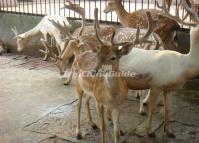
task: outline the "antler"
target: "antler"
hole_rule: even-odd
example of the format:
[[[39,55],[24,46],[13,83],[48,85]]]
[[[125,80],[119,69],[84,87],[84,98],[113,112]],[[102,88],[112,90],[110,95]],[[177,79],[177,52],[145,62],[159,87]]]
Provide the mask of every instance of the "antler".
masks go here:
[[[45,41],[42,37],[40,40],[45,48],[49,50],[47,52],[43,50],[38,50],[41,52],[45,54],[47,54],[51,56],[52,58],[56,59],[60,57],[61,52],[58,50],[58,55],[56,55],[53,51],[53,42],[54,44],[53,39],[54,41],[53,36],[51,40],[51,45],[48,45],[46,39]]]
[[[79,36],[81,36],[83,32],[85,25],[86,20],[85,15],[85,9],[81,7],[77,4],[72,3],[70,0],[65,1],[69,3],[67,4],[65,4],[63,8],[60,9],[66,8],[74,11],[81,15],[82,19],[82,25],[81,29],[79,33]]]
[[[133,42],[134,46],[136,44],[142,43],[147,41],[146,40],[154,30],[157,25],[158,20],[153,20],[150,12],[148,10],[146,13],[148,20],[148,29],[144,36],[140,38],[139,37],[140,31],[139,27],[137,30],[136,37],[134,41]]]
[[[75,39],[72,35],[68,30],[66,23],[63,21],[64,26],[62,26],[59,22],[58,20],[56,23],[56,21],[52,19],[53,20],[49,19],[48,19],[51,23],[63,33],[67,35],[70,39]]]
[[[181,3],[184,9],[185,9],[192,19],[193,20],[198,24],[199,22],[198,14],[195,12],[193,8],[194,7],[193,4],[192,0],[191,2],[191,7],[189,7],[186,1],[187,0],[181,0]]]
[[[95,8],[94,11],[95,21],[94,25],[95,33],[97,39],[102,46],[105,45],[101,39],[99,35],[100,27],[99,26],[98,13],[98,8]]]
[[[179,5],[181,4],[178,4],[176,11],[176,12],[175,16],[171,15],[167,9],[165,4],[165,0],[163,2],[163,6],[160,6],[157,0],[157,4],[158,8],[162,9],[162,10],[166,15],[168,17],[184,25],[192,26],[196,26],[198,24],[195,22],[186,22],[181,19],[179,15]],[[194,20],[199,21],[199,20],[195,20],[199,18],[196,18],[196,13],[188,6],[186,1],[185,0],[181,0],[181,3],[183,7],[187,10],[187,14],[188,12],[189,14]]]
[[[15,26],[11,29],[12,31],[15,35],[16,36],[18,36],[18,32],[16,27]]]

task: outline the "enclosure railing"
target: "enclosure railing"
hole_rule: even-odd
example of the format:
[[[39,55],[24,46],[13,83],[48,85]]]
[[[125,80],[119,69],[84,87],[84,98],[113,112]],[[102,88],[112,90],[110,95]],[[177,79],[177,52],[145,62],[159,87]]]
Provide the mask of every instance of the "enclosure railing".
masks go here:
[[[0,12],[6,12],[22,14],[33,15],[61,15],[72,18],[80,18],[78,14],[77,14],[72,11],[65,9],[60,9],[64,4],[67,0],[0,0]],[[71,1],[76,3],[85,8],[86,10],[86,19],[90,20],[94,18],[94,16],[93,12],[95,7],[99,7],[99,18],[101,21],[110,22],[118,22],[118,19],[116,13],[114,12],[106,14],[103,11],[109,0],[71,0]],[[123,0],[123,4],[126,10],[130,12],[140,9],[144,9],[148,8],[155,9],[157,8],[157,0],[127,0]],[[181,0],[173,0],[173,2],[171,6],[171,12],[175,14],[176,4]],[[161,4],[162,0],[158,0]]]

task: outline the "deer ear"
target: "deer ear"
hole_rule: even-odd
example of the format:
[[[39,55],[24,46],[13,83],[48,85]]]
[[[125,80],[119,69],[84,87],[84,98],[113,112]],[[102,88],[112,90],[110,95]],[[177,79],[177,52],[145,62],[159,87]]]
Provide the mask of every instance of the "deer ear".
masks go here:
[[[132,50],[133,46],[133,44],[131,43],[126,43],[122,46],[119,46],[118,48],[120,57],[121,56],[126,55]]]
[[[96,68],[97,64],[97,54],[91,51],[86,51],[84,52],[77,57],[76,61],[78,65],[78,66],[81,70],[88,71]]]
[[[24,39],[26,37],[23,35],[18,35],[13,38],[14,39],[16,40],[17,39]]]

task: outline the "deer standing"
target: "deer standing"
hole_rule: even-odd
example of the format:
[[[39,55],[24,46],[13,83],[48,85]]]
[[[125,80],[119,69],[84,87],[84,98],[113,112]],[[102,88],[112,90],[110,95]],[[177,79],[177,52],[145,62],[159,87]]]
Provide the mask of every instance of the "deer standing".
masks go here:
[[[64,73],[66,68],[66,64],[72,56],[72,55],[76,55],[83,51],[90,50],[90,48],[82,46],[81,41],[84,41],[85,39],[89,39],[92,41],[95,41],[97,45],[97,41],[94,40],[93,37],[94,28],[92,28],[89,26],[85,26],[82,34],[84,36],[80,38],[72,36],[68,36],[72,38],[71,39],[66,47],[57,60],[57,62],[60,68],[60,73]],[[114,39],[114,43],[119,43],[130,42],[134,40],[135,40],[136,36],[137,29],[129,28],[118,28],[106,26],[101,26],[100,35],[105,41],[110,41],[111,36],[114,31],[115,33]],[[148,42],[144,43],[137,47],[143,47],[148,48],[157,49],[161,48],[161,44],[162,42],[158,36],[154,33],[150,34],[152,35],[148,35]],[[142,102],[143,97],[140,94],[140,108],[139,112],[140,114],[144,114],[144,108]],[[55,22],[51,21],[56,27],[60,29],[60,31],[64,31],[64,27]],[[73,67],[72,65],[71,72],[68,79],[67,80],[67,85],[72,79],[73,71],[74,71]],[[140,30],[140,33],[139,33],[142,37],[146,32],[146,30]],[[154,23],[151,24],[153,27],[150,28],[150,30],[155,28],[156,24]],[[66,33],[64,34],[69,35],[71,34],[66,32],[68,32],[69,31],[65,31]],[[123,62],[119,64],[126,64],[126,61]],[[130,69],[123,69],[121,70],[127,71]],[[132,89],[130,85],[128,89]],[[86,29],[90,32],[85,32],[87,31],[85,29]],[[150,33],[152,32],[151,30]],[[48,50],[51,51],[53,50]],[[94,46],[94,42],[93,43]]]
[[[122,26],[127,27],[138,28],[147,28],[147,22],[146,11],[149,11],[154,19],[158,19],[159,21],[157,26],[154,32],[158,34],[162,40],[164,45],[163,47],[166,49],[174,50],[177,48],[175,48],[177,44],[174,40],[176,34],[176,30],[180,28],[179,24],[173,20],[168,18],[164,16],[164,13],[158,10],[152,9],[143,9],[135,11],[131,13],[128,13],[124,8],[121,1],[123,0],[111,0],[107,5],[105,9],[104,10],[105,13],[109,13],[110,12],[115,11],[117,15]]]
[[[120,61],[128,61],[128,65],[120,65],[124,68],[137,73],[150,73],[152,80],[147,83],[143,83],[140,88],[138,84],[136,89],[150,89],[149,98],[149,114],[147,119],[146,130],[149,136],[154,136],[155,134],[151,129],[151,124],[153,115],[156,108],[156,101],[158,96],[163,92],[164,100],[164,110],[165,108],[164,117],[164,130],[167,136],[174,137],[174,134],[169,131],[168,120],[169,122],[169,93],[172,91],[177,89],[186,83],[190,79],[198,75],[199,75],[199,65],[197,60],[199,56],[199,19],[197,15],[187,4],[185,0],[182,0],[182,5],[190,16],[195,22],[194,23],[186,22],[180,19],[179,15],[173,16],[168,12],[164,1],[163,9],[166,15],[171,18],[182,24],[192,26],[190,33],[190,39],[191,43],[190,48],[190,52],[187,54],[182,54],[178,52],[168,50],[158,51],[160,50],[153,51],[155,50],[145,50],[141,49],[133,48],[127,56],[122,57]],[[131,81],[127,79],[127,84],[130,85]],[[175,14],[179,14],[178,12]]]
[[[126,98],[128,91],[128,87],[124,78],[120,76],[108,76],[107,72],[113,72],[118,74],[122,73],[119,70],[119,59],[124,55],[129,54],[132,44],[135,45],[146,41],[146,38],[150,35],[154,28],[150,27],[145,35],[141,38],[139,38],[139,29],[137,32],[136,37],[133,41],[124,43],[115,44],[114,41],[115,32],[112,34],[110,43],[106,42],[106,44],[101,38],[99,32],[98,20],[97,15],[97,9],[95,9],[95,28],[96,38],[98,42],[97,46],[95,41],[93,44],[93,40],[89,39],[82,41],[82,46],[89,47],[93,51],[86,51],[77,55],[76,54],[75,62],[78,69],[78,74],[75,78],[75,86],[78,94],[77,115],[78,115],[77,122],[76,136],[81,139],[80,122],[80,113],[83,95],[88,96],[87,105],[87,111],[89,122],[89,124],[93,127],[97,126],[93,122],[90,114],[89,103],[89,97],[95,97],[96,105],[100,121],[100,126],[102,138],[102,142],[105,143],[105,132],[104,111],[104,107],[108,108],[112,112],[112,116],[114,128],[114,139],[115,143],[119,142],[120,133],[119,124],[120,106]],[[141,76],[138,80],[134,77],[131,77],[133,83],[135,87],[138,82],[145,82],[150,80],[150,78]],[[112,67],[111,71],[107,71],[101,76],[97,76],[98,72],[100,74],[99,70],[101,69],[103,65],[108,65]],[[89,73],[96,76],[85,76],[84,71],[89,69],[94,69]],[[147,13],[149,19],[151,25],[153,22],[151,18],[150,13]]]

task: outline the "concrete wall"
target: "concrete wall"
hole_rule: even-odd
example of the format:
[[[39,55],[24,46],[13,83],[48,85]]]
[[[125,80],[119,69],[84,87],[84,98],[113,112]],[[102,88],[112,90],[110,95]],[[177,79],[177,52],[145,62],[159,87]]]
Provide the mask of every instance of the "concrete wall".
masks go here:
[[[27,31],[37,25],[42,18],[43,17],[22,15],[7,13],[1,13],[0,11],[0,39],[6,43],[8,47],[11,52],[16,52],[17,47],[16,45],[16,41],[13,39],[14,35],[12,31],[11,30],[15,25],[19,33],[23,33]],[[177,33],[177,39],[179,47],[177,50],[178,51],[182,53],[187,53],[189,50],[189,31],[185,30],[182,30]],[[40,54],[38,50],[38,49],[42,47],[42,46],[39,40],[40,38],[39,36],[38,39],[35,39],[28,44],[28,47],[22,52],[25,54],[33,56],[42,56],[41,52]],[[71,25],[73,25],[71,31],[75,31],[73,30],[80,26],[80,23],[79,23],[75,21],[70,21]]]
[[[26,15],[13,14],[9,13],[1,13],[0,11],[0,39],[5,42],[5,43],[8,47],[10,52],[16,52],[17,47],[16,42],[17,41],[12,38],[15,36],[11,29],[14,27],[16,27],[18,31],[19,35],[21,33],[23,33],[29,30],[38,24],[42,18],[42,17]],[[38,52],[38,49],[42,47],[42,46],[39,40],[40,38],[39,36],[37,39],[33,39],[28,45],[28,47],[22,52],[25,54],[35,56],[41,56],[41,53]],[[71,29],[72,32],[75,28],[80,26],[80,23],[72,21],[69,22],[71,22],[73,26]]]

